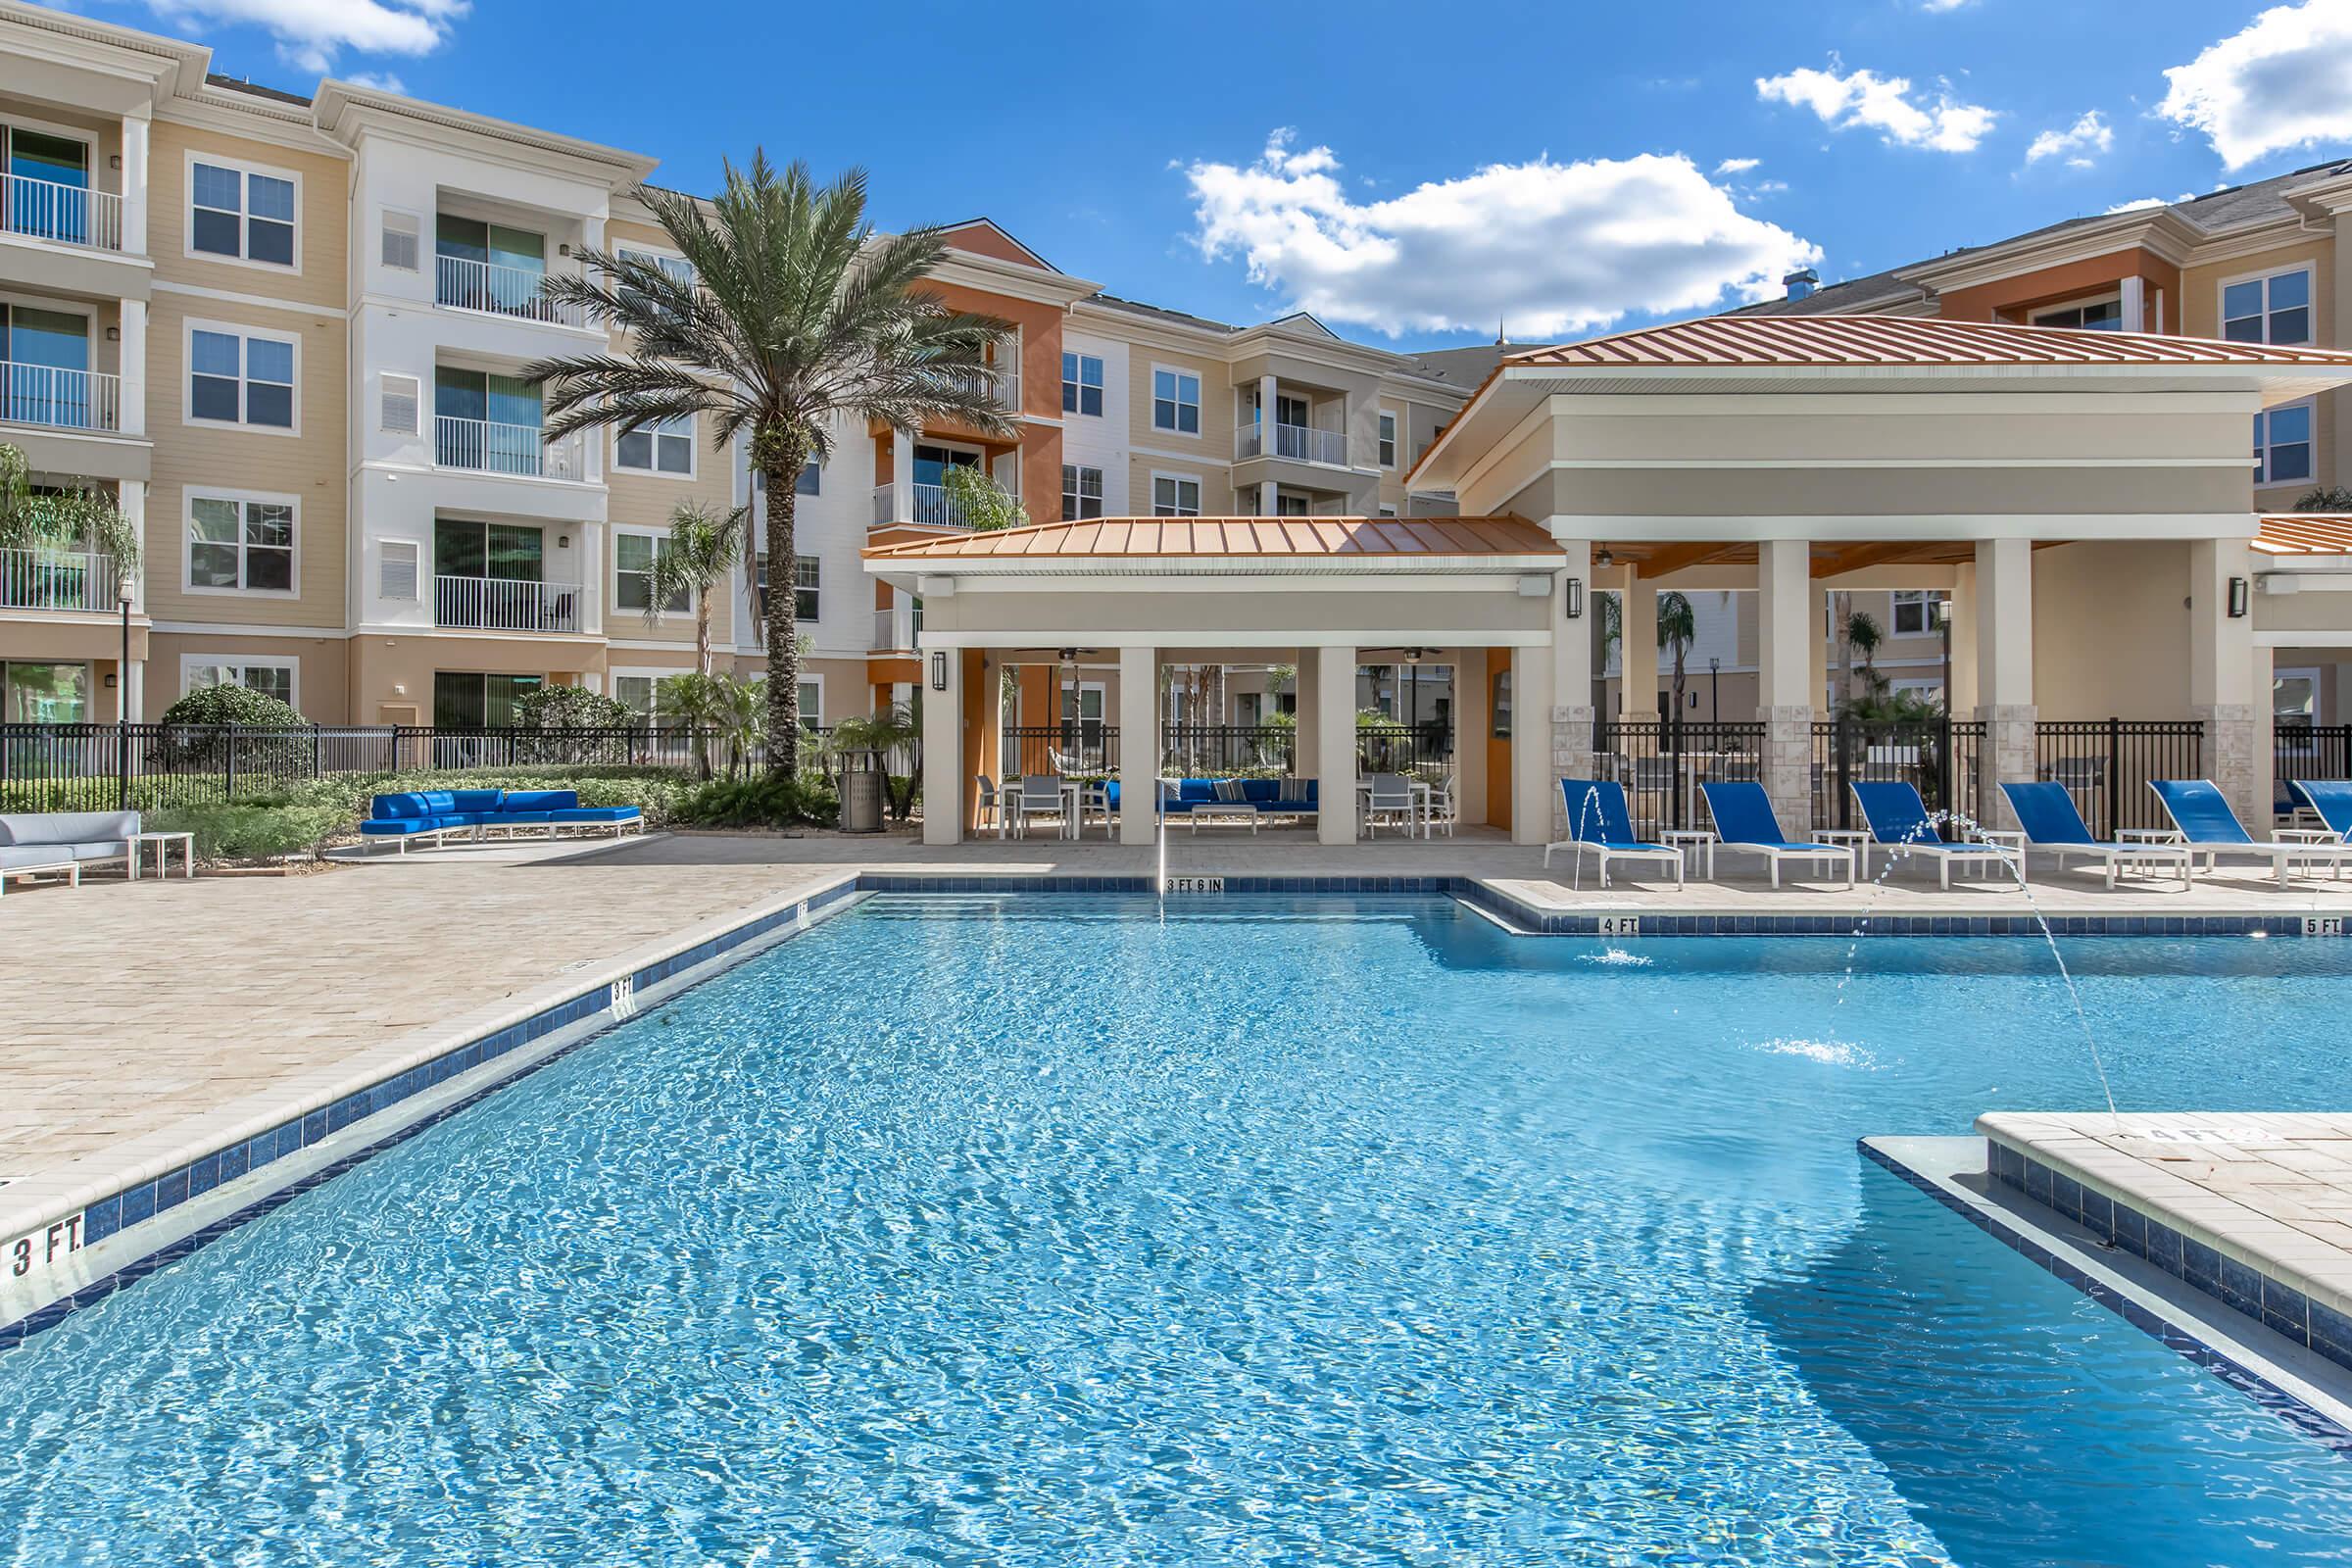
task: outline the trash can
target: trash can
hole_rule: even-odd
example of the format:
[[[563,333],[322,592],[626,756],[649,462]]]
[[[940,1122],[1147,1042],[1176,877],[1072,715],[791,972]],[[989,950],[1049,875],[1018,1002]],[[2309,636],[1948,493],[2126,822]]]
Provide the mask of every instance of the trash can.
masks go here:
[[[848,750],[839,754],[840,828],[847,833],[879,833],[883,827],[885,776],[882,753],[874,750]]]

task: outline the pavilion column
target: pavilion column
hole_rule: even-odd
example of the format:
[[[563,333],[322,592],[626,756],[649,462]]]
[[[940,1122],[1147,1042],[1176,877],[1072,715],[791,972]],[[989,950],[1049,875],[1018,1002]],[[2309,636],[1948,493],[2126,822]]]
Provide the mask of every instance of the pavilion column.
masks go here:
[[[1312,777],[1319,761],[1319,650],[1305,646],[1296,651],[1294,686],[1295,706],[1291,774],[1298,778]]]
[[[1118,725],[1119,729],[1120,843],[1132,846],[1152,845],[1157,829],[1159,740],[1157,699],[1157,651],[1156,647],[1122,647],[1119,657]]]
[[[1513,649],[1513,730],[1510,747],[1513,844],[1540,845],[1565,837],[1563,798],[1556,782],[1561,777],[1591,777],[1591,773],[1565,773],[1555,760],[1558,746],[1557,727],[1546,720],[1555,710],[1555,650],[1541,645]],[[1588,729],[1586,764],[1590,768],[1590,733]]]
[[[2273,797],[2256,793],[2256,662],[2250,612],[2234,619],[2228,613],[2230,578],[2245,579],[2250,594],[2251,571],[2247,547],[2243,539],[2193,540],[2189,546],[2189,715],[2204,724],[2203,758],[2207,774],[2249,827],[2269,822]],[[2262,710],[2270,707],[2265,683]]]
[[[1809,542],[1802,540],[1771,540],[1760,543],[1758,566],[1758,718],[1764,726],[1761,764],[1762,780],[1784,832],[1795,836],[1809,832],[1812,822],[1813,645],[1819,641],[1818,599],[1812,579]]]
[[[2032,782],[2035,775],[2036,712],[2034,690],[2034,618],[2032,546],[2026,538],[2005,538],[1978,541],[1975,576],[1977,608],[1977,715],[1985,725],[1980,753],[1979,815],[1987,827],[2013,828],[2018,824],[1997,785],[2004,782]]]
[[[964,748],[966,662],[960,651],[954,651],[943,661],[947,688],[923,690],[921,725],[923,745],[922,789],[927,808],[924,813],[923,842],[928,846],[954,846],[965,838],[965,814],[954,804],[965,801],[966,772]]]
[[[1000,657],[981,652],[977,675],[980,685],[973,773],[986,777],[1001,790],[1005,781],[1003,767],[1002,735],[1004,720],[1003,697],[1004,665]]]
[[[1657,630],[1658,588],[1642,580],[1639,565],[1628,565],[1621,595],[1620,667],[1621,671],[1621,718],[1636,721],[1654,721],[1658,715]]]
[[[1564,838],[1564,802],[1550,782],[1560,777],[1592,778],[1594,718],[1592,681],[1592,641],[1585,616],[1592,614],[1590,541],[1564,542],[1562,569],[1552,586],[1546,618],[1549,631],[1549,761],[1545,787],[1550,807],[1540,819],[1550,823],[1556,810]],[[1580,596],[1579,618],[1568,619],[1567,598],[1572,591]],[[1530,663],[1545,655],[1546,649],[1530,650]],[[1532,721],[1539,710],[1522,709]]]
[[[1973,714],[1978,705],[1978,640],[1976,569],[1973,564],[1961,564],[1954,568],[1954,581],[1945,614],[1950,636],[1950,670],[1951,690],[1944,695],[1945,713],[1956,719]]]
[[[2269,647],[2254,647],[2252,653],[2251,692],[2258,700],[2252,705],[2253,718],[2252,760],[2253,765],[2253,795],[2260,817],[2246,819],[2246,825],[2259,838],[2270,838],[2274,829],[2278,787],[2276,770],[2275,710],[2272,695],[2275,679],[2275,650]]]
[[[1318,788],[1318,840],[1325,845],[1353,845],[1357,835],[1355,713],[1357,651],[1353,646],[1319,648],[1313,697],[1316,705],[1315,760]]]

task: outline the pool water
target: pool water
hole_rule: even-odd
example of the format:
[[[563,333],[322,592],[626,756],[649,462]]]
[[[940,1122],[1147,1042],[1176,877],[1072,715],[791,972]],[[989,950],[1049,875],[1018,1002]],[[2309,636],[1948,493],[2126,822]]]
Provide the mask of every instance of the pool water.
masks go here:
[[[2242,1565],[2352,1562],[2352,1465],[1856,1154],[1858,1134],[1962,1132],[1982,1109],[2090,1107],[2100,1094],[2048,952],[2031,941],[1886,940],[1846,942],[1516,940],[1448,900],[1172,901],[1164,924],[1145,899],[881,897],[688,994],[0,1356],[0,1563],[42,1564],[1688,1564]],[[2077,940],[2067,950],[2124,1108],[2343,1108],[2352,943]]]

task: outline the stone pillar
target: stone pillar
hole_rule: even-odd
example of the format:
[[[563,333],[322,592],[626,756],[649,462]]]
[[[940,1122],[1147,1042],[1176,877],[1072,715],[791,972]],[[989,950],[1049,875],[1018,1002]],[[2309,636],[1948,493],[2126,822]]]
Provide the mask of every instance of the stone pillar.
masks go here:
[[[1654,721],[1657,716],[1658,686],[1657,662],[1657,587],[1642,580],[1638,566],[1628,566],[1621,595],[1621,626],[1620,655],[1622,718],[1637,721]]]
[[[1555,709],[1555,662],[1552,649],[1544,646],[1518,647],[1513,652],[1513,732],[1510,744],[1513,844],[1540,845],[1565,837],[1558,778],[1591,774],[1571,774],[1556,763],[1557,735],[1550,718]]]
[[[1318,840],[1325,845],[1353,845],[1357,832],[1355,711],[1357,650],[1351,646],[1319,648],[1313,699],[1318,710],[1316,717],[1315,776],[1318,780]]]
[[[1565,558],[1558,579],[1554,582],[1546,615],[1553,641],[1548,651],[1550,683],[1549,729],[1550,755],[1548,782],[1565,777],[1592,778],[1594,718],[1592,642],[1587,618],[1596,613],[1591,588],[1591,544],[1582,540],[1563,543]],[[1568,619],[1566,602],[1571,581],[1584,593],[1580,617]],[[1561,813],[1563,829],[1565,808],[1556,787],[1549,787],[1546,796]],[[1523,709],[1532,724],[1536,710]],[[1531,650],[1531,661],[1546,651]]]
[[[1120,812],[1119,837],[1122,845],[1151,846],[1158,829],[1157,814],[1159,745],[1157,695],[1157,650],[1153,647],[1129,647],[1120,649],[1118,698]]]
[[[1963,564],[1954,567],[1954,582],[1946,613],[1950,631],[1951,691],[1945,694],[1945,711],[1956,719],[1973,715],[1979,704],[1978,683],[1978,614],[1975,564]]]
[[[2017,824],[1997,785],[2003,782],[2030,782],[2034,778],[2036,710],[2034,696],[2034,614],[2031,542],[2021,537],[1978,541],[1975,576],[1977,607],[1977,715],[1986,725],[1980,753],[1979,813],[1987,827],[2014,828]]]
[[[1819,643],[1818,599],[1812,581],[1809,542],[1801,540],[1773,540],[1760,543],[1758,568],[1758,717],[1764,727],[1761,778],[1784,832],[1798,837],[1812,826],[1813,645]]]
[[[2256,798],[2256,740],[2255,664],[2250,608],[2251,571],[2246,543],[2241,539],[2193,540],[2189,547],[2189,716],[2204,723],[2203,755],[2206,777],[2215,782],[2249,828],[2270,821],[2271,797]],[[2228,612],[2230,578],[2247,580],[2249,614],[2233,618]],[[2266,685],[2261,700],[2266,713],[2270,702]]]
[[[939,691],[930,684],[931,670],[928,661],[924,662],[921,723],[923,747],[922,788],[925,805],[922,841],[928,846],[942,847],[959,844],[965,837],[965,817],[958,805],[965,800],[966,775],[964,734],[965,662],[959,651],[951,651],[945,661],[947,688]]]

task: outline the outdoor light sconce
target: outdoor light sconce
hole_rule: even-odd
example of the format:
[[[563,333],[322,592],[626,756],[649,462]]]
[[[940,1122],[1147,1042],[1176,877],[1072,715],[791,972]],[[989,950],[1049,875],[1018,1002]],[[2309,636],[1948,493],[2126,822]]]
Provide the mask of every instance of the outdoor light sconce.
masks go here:
[[[943,692],[948,691],[948,654],[944,650],[933,652],[930,657],[931,664],[931,686],[934,691]]]
[[[1565,584],[1565,618],[1572,620],[1581,618],[1584,612],[1585,591],[1584,579],[1578,577],[1568,577]]]
[[[2230,618],[2243,618],[2249,613],[2249,579],[2241,576],[2231,576],[2228,583],[2228,614]]]

